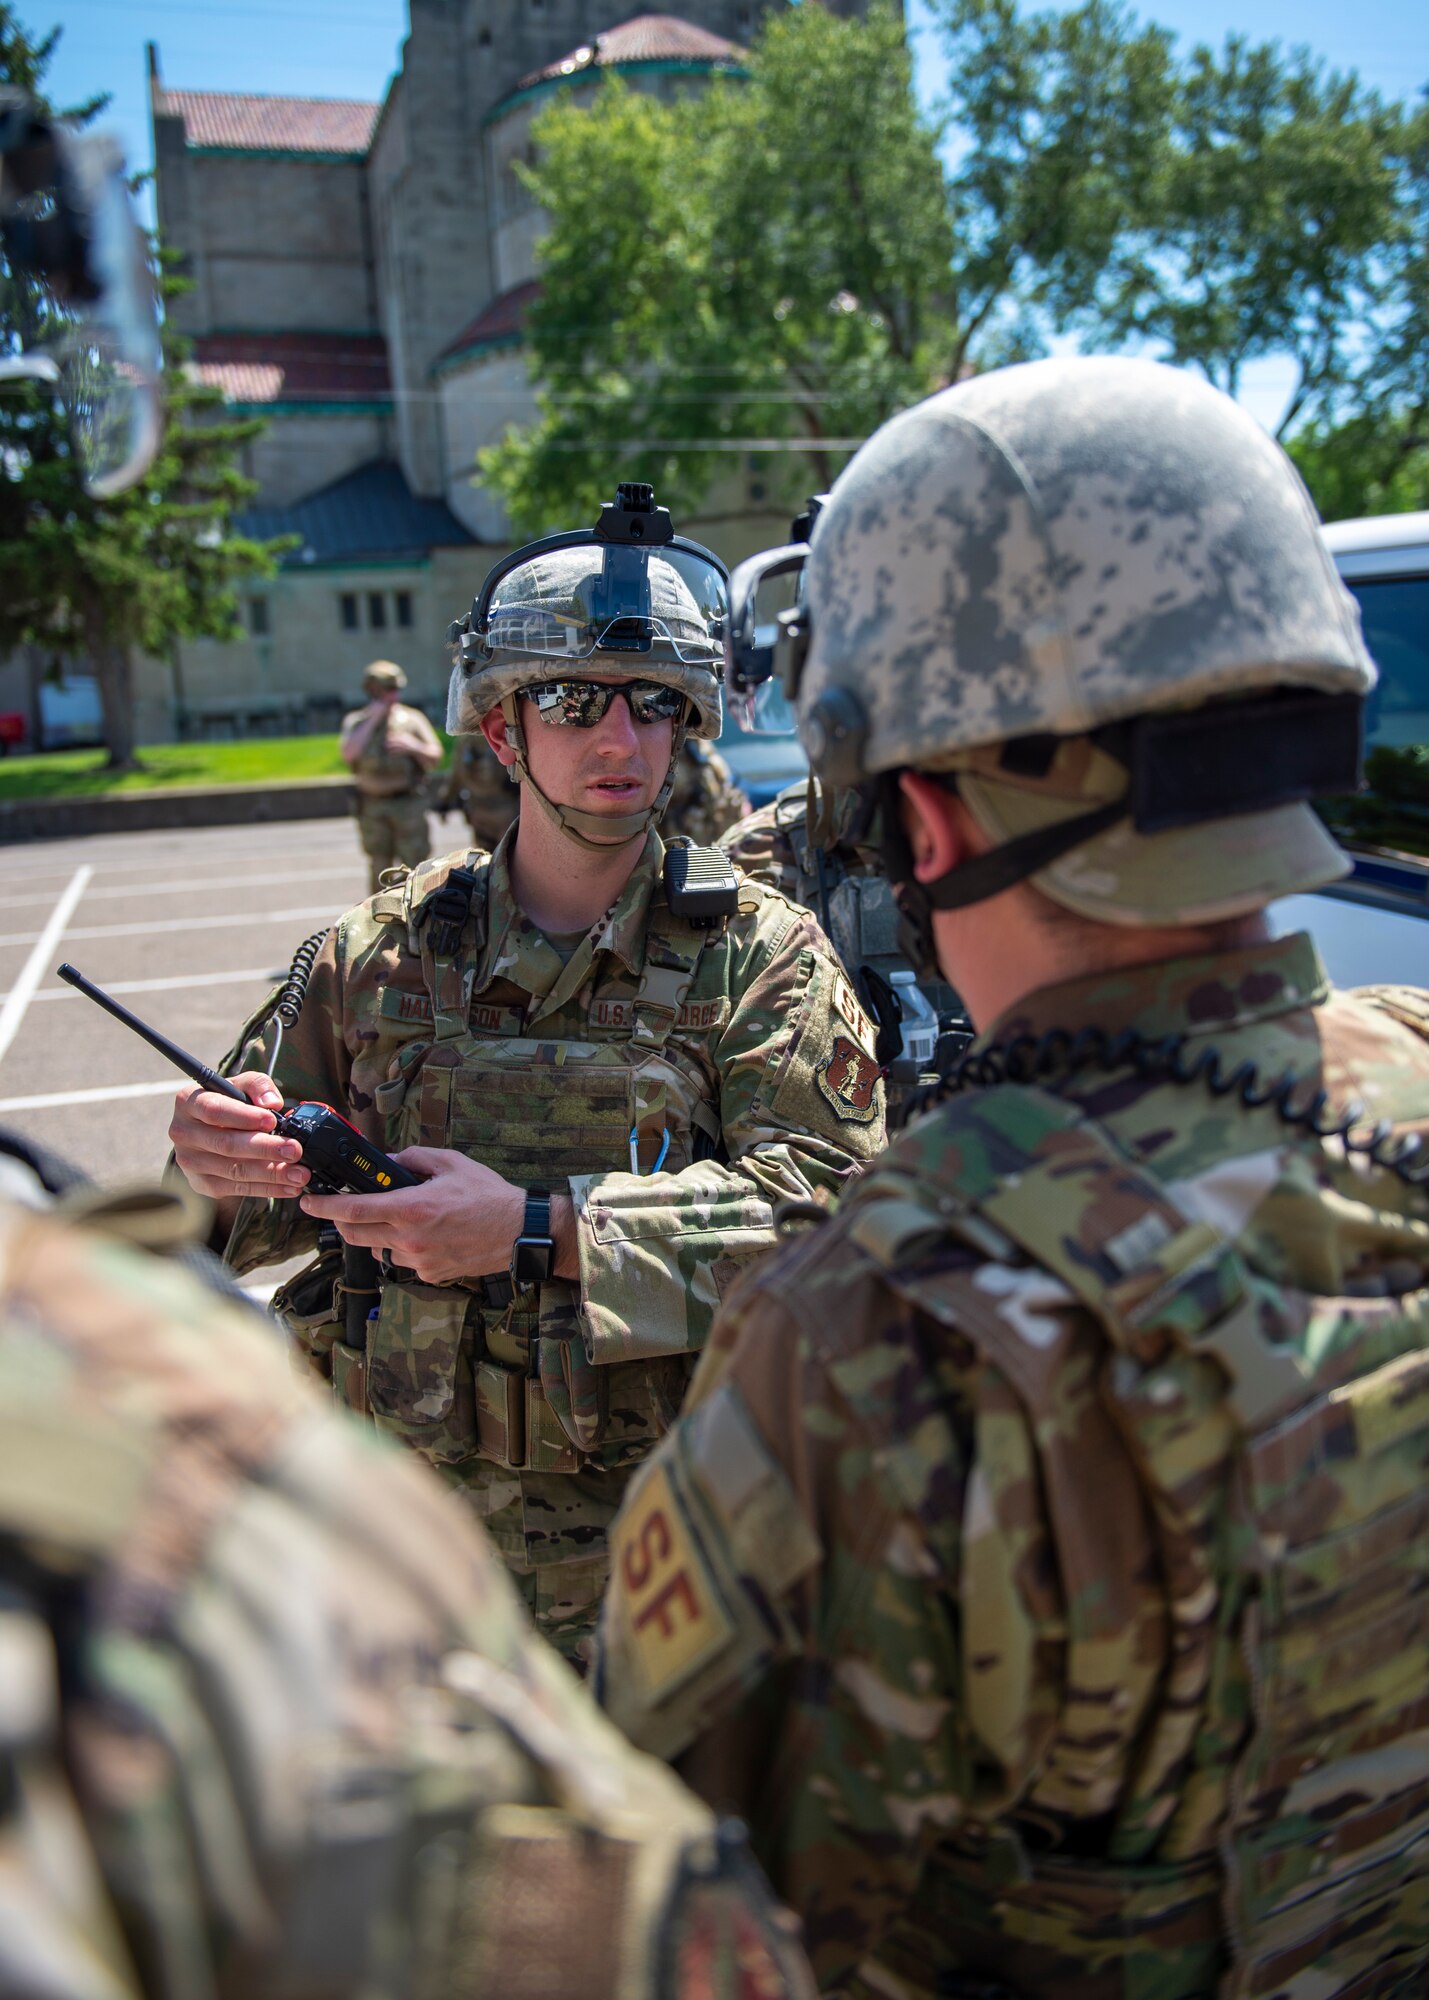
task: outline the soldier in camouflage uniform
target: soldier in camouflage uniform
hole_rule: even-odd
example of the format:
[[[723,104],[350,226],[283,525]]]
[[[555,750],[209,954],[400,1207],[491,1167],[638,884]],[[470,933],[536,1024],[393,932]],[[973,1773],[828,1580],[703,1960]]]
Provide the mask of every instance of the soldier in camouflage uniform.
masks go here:
[[[337,1390],[438,1465],[486,1522],[542,1627],[574,1658],[589,1639],[607,1572],[606,1531],[632,1470],[675,1415],[722,1293],[774,1239],[774,1204],[827,1197],[883,1144],[883,1101],[868,1019],[814,922],[775,892],[732,878],[722,915],[685,909],[655,825],[670,791],[670,763],[688,729],[712,740],[721,725],[717,661],[724,572],[692,543],[645,548],[570,536],[507,559],[458,633],[451,726],[483,735],[521,780],[520,821],[491,857],[456,854],[423,867],[348,915],[320,949],[299,1024],[285,1036],[272,1082],[260,1075],[273,1030],[258,1016],[229,1060],[260,1106],[306,1097],[333,1103],[424,1178],[420,1189],[373,1197],[312,1197],[292,1145],[271,1135],[271,1112],[185,1089],[172,1128],[178,1163],[200,1190],[220,1198],[229,1262],[242,1272],[313,1246],[323,1220],[394,1265],[360,1355],[342,1338],[334,1295],[299,1286],[292,1317]],[[669,517],[652,505],[632,516],[654,539]]]
[[[701,740],[689,739],[676,763],[671,797],[661,824],[667,837],[681,836],[703,846],[712,845],[729,829],[739,824],[749,814],[749,801],[736,782],[727,763],[717,750]]]
[[[518,813],[518,792],[509,775],[482,736],[475,734],[461,737],[457,742],[448,780],[440,796],[439,809],[445,812],[460,811],[469,821],[475,846],[493,850]]]
[[[441,743],[423,713],[397,700],[408,679],[400,665],[379,660],[368,667],[362,680],[369,704],[344,716],[339,743],[340,755],[353,771],[359,836],[369,861],[370,887],[375,892],[385,871],[395,866],[411,868],[428,855],[431,847],[427,815],[426,776],[442,759]]]
[[[295,1374],[271,1324],[141,1244],[184,1241],[183,1214],[172,1196],[109,1198],[71,1186],[61,1203],[0,1133],[0,1993],[26,2000],[414,1999],[487,1994],[510,2000],[811,1996],[807,1967],[738,1842],[661,1767],[628,1749],[530,1628],[484,1535],[427,1471],[336,1414]]]
[[[943,1024],[961,1047],[969,1038],[960,999],[942,978],[926,975],[920,980],[903,947],[900,916],[887,875],[872,797],[856,788],[828,797],[814,779],[792,786],[723,835],[718,843],[742,875],[767,883],[814,912],[830,939],[878,1031],[874,1050],[884,1072],[890,1129],[895,1127],[921,1076],[932,1068]]]
[[[821,1988],[847,1995],[1035,2000],[1367,2000],[1429,1991],[1429,1616],[1425,1616],[1429,1426],[1429,995],[1401,990],[1331,991],[1309,936],[1272,937],[1263,906],[1347,872],[1305,798],[1353,784],[1370,659],[1289,461],[1243,411],[1195,379],[1142,362],[1045,361],[959,385],[889,423],[852,459],[817,527],[787,665],[812,763],[831,784],[878,781],[892,866],[981,1033],[939,1104],[894,1142],[832,1219],[763,1264],[721,1317],[682,1419],[637,1476],[614,1532],[597,1690],[625,1730],[746,1821],[778,1890],[801,1915]]]

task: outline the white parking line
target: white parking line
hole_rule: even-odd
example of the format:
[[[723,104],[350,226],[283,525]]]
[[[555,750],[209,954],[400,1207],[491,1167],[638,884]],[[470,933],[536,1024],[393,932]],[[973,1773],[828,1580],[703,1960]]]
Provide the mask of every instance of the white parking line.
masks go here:
[[[104,989],[112,995],[138,994],[257,982],[270,989],[283,975],[272,965],[262,968],[112,982]],[[32,1004],[50,1001],[78,1000],[85,997],[69,986],[62,985],[52,988],[39,988],[32,997]],[[0,1002],[9,997],[0,993]]]
[[[56,1108],[87,1103],[105,1103],[118,1100],[172,1094],[180,1087],[177,1077],[162,1082],[125,1085],[16,1097],[0,1101],[0,1114]]]
[[[170,895],[267,887],[277,884],[292,884],[294,870],[290,868],[278,873],[244,877],[218,876],[211,878],[190,876],[180,880],[154,883],[141,881],[123,887],[113,881],[109,869],[104,869],[101,886],[106,896]],[[346,877],[356,880],[361,876],[360,866],[355,862],[347,866],[318,869],[304,867],[301,878],[305,884],[321,879]],[[50,893],[16,895],[0,895],[0,910],[52,901]]]
[[[68,923],[94,872],[91,866],[85,865],[76,870],[55,908],[45,929],[32,940],[34,947],[14,986],[0,1009],[0,1060],[7,1052],[24,1017],[30,1001]]]
[[[78,928],[69,933],[70,941],[88,941],[129,936],[144,936],[243,926],[259,927],[288,922],[306,922],[320,918],[331,924],[343,913],[329,904],[274,911],[260,911],[177,918],[164,922],[149,922]],[[47,934],[20,933],[0,936],[0,947],[28,944]],[[85,869],[86,879],[92,871]]]

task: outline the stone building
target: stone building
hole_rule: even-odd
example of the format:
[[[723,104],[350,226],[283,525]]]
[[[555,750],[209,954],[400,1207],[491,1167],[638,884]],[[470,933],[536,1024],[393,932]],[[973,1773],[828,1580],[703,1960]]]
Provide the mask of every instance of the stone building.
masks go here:
[[[532,155],[531,121],[556,96],[589,97],[612,69],[634,86],[667,95],[703,85],[715,71],[737,71],[761,0],[686,0],[683,15],[639,14],[609,22],[601,0],[413,0],[399,69],[380,105],[232,95],[168,87],[150,47],[158,225],[194,285],[172,314],[194,345],[195,365],[237,414],[262,414],[268,428],[251,446],[247,469],[260,485],[248,529],[301,537],[276,578],[249,593],[242,641],[185,643],[176,660],[141,674],[141,736],[260,727],[325,726],[374,654],[402,660],[418,697],[437,709],[446,680],[444,629],[509,543],[500,503],[472,479],[477,450],[535,411],[523,355],[522,316],[534,293],[541,217],[515,168]],[[732,562],[784,526],[760,510],[752,469],[739,466],[707,537]],[[639,465],[612,466],[612,478],[639,476]]]

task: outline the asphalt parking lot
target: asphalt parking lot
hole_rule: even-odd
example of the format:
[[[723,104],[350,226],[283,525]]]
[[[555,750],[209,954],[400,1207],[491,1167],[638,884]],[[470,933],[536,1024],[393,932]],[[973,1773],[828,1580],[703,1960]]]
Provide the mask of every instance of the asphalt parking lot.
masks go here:
[[[164,1163],[173,1090],[183,1081],[162,1057],[55,976],[66,960],[203,1061],[218,1064],[240,1025],[284,974],[298,944],[366,895],[366,869],[353,822],[345,819],[119,834],[4,847],[0,861],[0,1122],[62,1155],[106,1186],[155,1176]]]

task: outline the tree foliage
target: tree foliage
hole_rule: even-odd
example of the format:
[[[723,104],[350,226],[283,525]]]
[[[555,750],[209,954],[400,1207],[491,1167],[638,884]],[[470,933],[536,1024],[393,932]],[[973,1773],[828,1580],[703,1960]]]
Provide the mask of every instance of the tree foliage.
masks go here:
[[[110,764],[121,769],[134,762],[133,657],[136,650],[163,655],[180,636],[232,637],[236,624],[235,584],[242,578],[270,574],[279,544],[258,544],[232,534],[231,517],[255,489],[237,468],[235,453],[262,426],[219,419],[222,398],[185,373],[186,344],[165,329],[165,427],[160,451],[143,481],[119,496],[99,501],[85,491],[62,407],[45,384],[7,385],[0,395],[0,650],[30,644],[56,657],[78,654],[89,660],[99,685]],[[39,288],[7,270],[0,274],[0,339],[12,350],[30,344],[55,316]],[[21,85],[43,101],[43,79],[58,34],[35,44],[0,0],[0,80]],[[161,282],[165,298],[177,296],[181,282],[168,273]],[[84,106],[82,120],[102,106]]]
[[[1378,301],[1386,247],[1398,228],[1396,160],[1399,115],[1349,78],[1326,72],[1302,51],[1286,60],[1277,48],[1232,37],[1220,53],[1196,47],[1182,71],[1167,125],[1145,163],[1139,212],[1117,248],[1100,290],[1098,324],[1113,341],[1147,342],[1175,363],[1194,366],[1230,394],[1238,393],[1246,363],[1272,354],[1291,357],[1296,375],[1280,424],[1282,433],[1338,391],[1355,367],[1356,339]]]
[[[902,30],[882,5],[863,20],[845,20],[812,5],[769,18],[741,79],[719,79],[697,96],[666,103],[607,79],[590,107],[555,108],[536,124],[540,156],[528,179],[552,221],[541,252],[543,289],[529,326],[541,421],[482,455],[482,470],[523,532],[592,515],[617,465],[688,509],[756,448],[763,480],[786,501],[833,477],[854,441],[945,376],[956,357],[947,322],[952,233],[934,131],[916,112]]]
[[[961,374],[1038,353],[1060,335],[1090,349],[1147,352],[1197,369],[1234,394],[1253,360],[1288,357],[1294,374],[1281,425],[1327,508],[1355,493],[1393,506],[1422,492],[1429,379],[1429,109],[1410,115],[1310,57],[1234,36],[1220,49],[1190,48],[1111,0],[1020,13],[1015,0],[933,0],[947,65],[941,124],[918,113],[900,24],[878,5],[860,22],[806,4],[769,15],[741,77],[670,103],[607,82],[592,103],[563,102],[540,119],[530,186],[551,219],[530,333],[539,420],[482,455],[480,475],[504,497],[518,532],[567,522],[591,511],[617,469],[649,478],[685,508],[710,502],[741,453],[770,444],[760,476],[785,501],[829,480],[853,444],[894,410]]]

